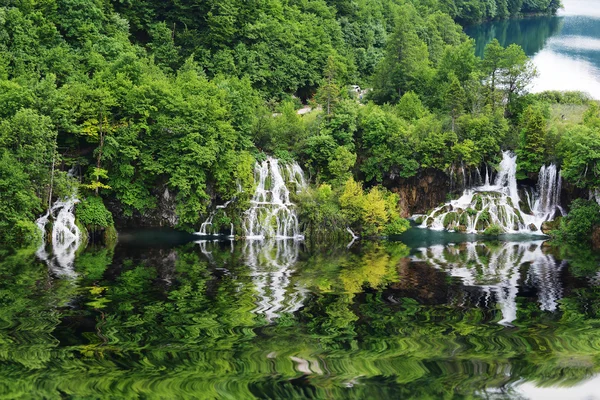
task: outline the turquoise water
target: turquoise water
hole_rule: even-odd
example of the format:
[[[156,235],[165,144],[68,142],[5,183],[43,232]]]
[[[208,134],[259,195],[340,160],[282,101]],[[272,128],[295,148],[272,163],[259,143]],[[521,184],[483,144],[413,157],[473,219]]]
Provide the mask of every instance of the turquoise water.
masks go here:
[[[503,46],[514,43],[519,44],[532,59],[537,69],[539,75],[533,82],[531,90],[535,92],[547,90],[577,90],[586,92],[600,100],[600,0],[563,0],[564,8],[557,17],[535,17],[518,20],[498,21],[466,28],[465,32],[476,40],[477,54],[482,55],[484,46],[496,37]]]
[[[485,241],[480,237],[413,229],[394,241],[345,243],[317,246],[295,241],[197,242],[193,236],[165,231],[135,231],[123,233],[116,249],[89,248],[77,255],[71,274],[55,275],[47,265],[37,259],[34,250],[4,256],[0,262],[0,396],[7,398],[148,398],[264,399],[319,398],[385,399],[410,398],[553,398],[548,393],[570,398],[595,398],[600,368],[600,291],[597,258],[591,253],[551,247],[538,237],[508,237],[499,241]]]

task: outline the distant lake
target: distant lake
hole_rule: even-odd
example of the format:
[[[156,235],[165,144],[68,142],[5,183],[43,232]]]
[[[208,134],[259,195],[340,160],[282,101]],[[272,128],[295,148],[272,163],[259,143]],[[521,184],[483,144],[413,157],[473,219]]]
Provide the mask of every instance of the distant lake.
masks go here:
[[[476,40],[477,54],[482,56],[485,45],[495,38],[504,46],[515,43],[520,45],[535,64],[539,74],[532,84],[531,91],[536,92],[548,90],[575,90],[587,92],[596,99],[600,99],[600,0],[563,0],[564,7],[556,17],[546,16],[504,21],[497,21],[465,28],[465,32]]]

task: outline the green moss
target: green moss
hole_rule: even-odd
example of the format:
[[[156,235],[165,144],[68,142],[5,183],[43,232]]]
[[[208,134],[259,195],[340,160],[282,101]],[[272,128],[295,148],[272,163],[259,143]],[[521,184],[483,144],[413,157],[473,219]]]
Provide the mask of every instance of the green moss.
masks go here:
[[[114,247],[116,244],[118,240],[118,233],[115,227],[114,226],[110,226],[105,229],[104,234],[104,242],[105,246],[110,247]]]
[[[106,208],[100,196],[91,196],[77,204],[75,214],[80,223],[90,230],[96,230],[99,228],[106,228],[113,225],[113,218],[111,213]]]
[[[481,211],[483,208],[483,203],[482,199],[480,195],[476,195],[474,198],[475,204],[475,210],[477,211]]]
[[[446,229],[454,223],[458,221],[458,214],[455,212],[448,212],[450,213],[446,214],[443,220],[443,225]]]
[[[493,224],[489,226],[484,232],[485,235],[496,236],[500,235],[500,234],[504,233],[504,232],[503,228],[496,224]]]
[[[462,225],[466,226],[468,223],[468,213],[462,213],[460,216],[459,220],[459,224]]]
[[[519,203],[519,207],[522,211],[523,212],[527,214],[532,214],[532,212],[530,208],[528,203],[524,201],[520,201]]]
[[[84,249],[87,245],[89,240],[89,233],[86,227],[77,219],[76,219],[75,223],[78,228],[80,231],[80,235],[81,242],[80,249]]]

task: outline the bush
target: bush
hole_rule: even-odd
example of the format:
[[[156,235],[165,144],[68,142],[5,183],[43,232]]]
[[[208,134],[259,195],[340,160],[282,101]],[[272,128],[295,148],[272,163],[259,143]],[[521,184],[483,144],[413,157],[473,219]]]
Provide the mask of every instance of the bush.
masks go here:
[[[484,232],[485,235],[496,236],[500,235],[500,234],[504,233],[504,232],[503,228],[498,225],[494,224],[493,224],[489,226]]]
[[[103,203],[102,198],[97,196],[89,197],[78,204],[76,208],[76,215],[79,222],[85,226],[89,230],[95,231],[96,230],[113,226],[113,219],[112,214],[108,211]]]
[[[390,222],[387,225],[384,230],[385,234],[389,236],[394,235],[398,235],[404,232],[410,228],[410,224],[408,220],[397,216],[392,218]]]
[[[588,93],[577,91],[544,91],[536,95],[538,99],[553,104],[570,104],[583,105],[588,103],[591,99]]]
[[[581,243],[590,243],[594,227],[600,225],[600,207],[595,201],[588,201],[581,199],[576,199],[571,204],[571,209],[567,216],[562,219],[558,230],[551,232],[551,235],[559,241],[576,244]]]

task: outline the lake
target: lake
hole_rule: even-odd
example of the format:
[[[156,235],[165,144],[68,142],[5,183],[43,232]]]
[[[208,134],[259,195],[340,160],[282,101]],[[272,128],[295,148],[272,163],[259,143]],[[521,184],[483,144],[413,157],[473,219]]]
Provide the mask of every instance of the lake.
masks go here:
[[[588,92],[594,99],[600,99],[600,0],[563,0],[564,7],[556,17],[543,16],[514,20],[492,22],[466,28],[465,32],[476,40],[477,54],[482,56],[484,46],[496,37],[503,46],[515,43],[522,46],[527,55],[531,57],[539,74],[532,84],[531,91],[536,92],[548,90],[574,90]]]
[[[115,249],[90,247],[75,254],[74,264],[63,265],[67,258],[37,257],[33,248],[0,258],[0,393],[5,397],[45,398],[248,399],[314,399],[539,398],[599,399],[600,343],[600,278],[597,259],[589,252],[551,247],[539,237],[508,235],[491,242],[482,237],[414,228],[394,240],[314,245],[299,241],[198,241],[198,237],[167,231],[123,231]]]

